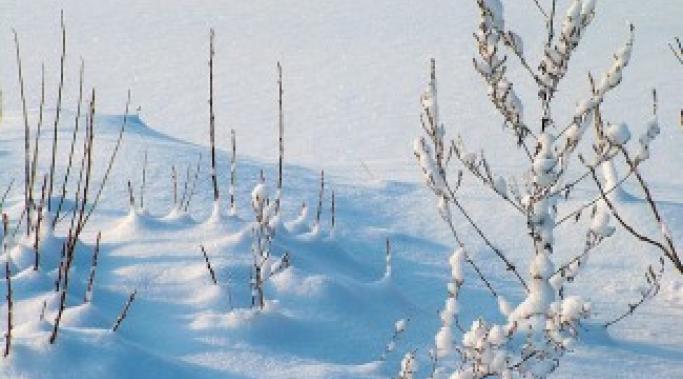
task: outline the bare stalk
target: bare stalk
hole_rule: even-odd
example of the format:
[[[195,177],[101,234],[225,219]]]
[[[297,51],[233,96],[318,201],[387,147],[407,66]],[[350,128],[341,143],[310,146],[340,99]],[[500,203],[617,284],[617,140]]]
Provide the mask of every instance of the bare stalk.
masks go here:
[[[30,207],[29,198],[30,172],[29,144],[30,134],[30,130],[27,110],[24,87],[24,82],[21,57],[20,52],[20,44],[16,30],[13,30],[16,52],[16,57],[18,69],[18,74],[24,122],[24,158],[25,164],[24,197],[24,207],[26,210],[27,224],[26,235],[28,236],[30,232],[30,212],[28,211]]]
[[[61,285],[65,260],[64,259],[66,255],[66,241],[62,243],[61,253],[60,256],[61,256],[60,263],[58,268],[57,277],[55,281],[55,292],[59,292]],[[67,238],[70,238],[71,231],[69,231],[69,237]]]
[[[547,14],[543,8],[540,4],[538,0],[533,0],[533,1],[541,14],[542,14],[547,20],[548,16]]]
[[[125,305],[120,314],[117,318],[112,328],[112,332],[116,332],[119,328],[121,324],[126,317],[130,307],[134,300],[138,290],[134,290],[129,296],[129,297]]]
[[[177,194],[178,196],[177,189],[177,174],[176,170],[175,165],[172,165],[171,172],[172,187],[173,199],[173,203],[175,207],[177,204]]]
[[[39,111],[39,119],[35,136],[34,145],[33,156],[31,164],[31,171],[29,183],[29,204],[34,208],[34,199],[33,195],[34,189],[37,166],[39,147],[39,140],[41,132],[43,120],[43,114],[45,99],[45,72],[44,63],[41,66],[41,97]]]
[[[218,284],[214,270],[211,264],[207,253],[203,245],[200,245],[200,248],[203,254],[204,259],[213,284]]]
[[[331,228],[333,229],[335,228],[336,220],[336,210],[335,197],[335,193],[333,189],[331,192]]]
[[[7,303],[7,331],[5,335],[5,343],[4,358],[9,355],[11,345],[13,324],[13,304],[11,280],[10,261],[8,258],[5,263],[5,275],[7,291],[6,297]],[[7,215],[3,213],[3,249],[5,254],[7,254],[7,245],[5,240],[7,235],[8,227],[8,220]]]
[[[179,209],[184,209],[186,200],[188,194],[188,190],[191,176],[190,171],[190,167],[191,166],[187,165],[186,170],[185,180],[184,182],[182,195],[180,199],[179,205]]]
[[[215,55],[214,46],[214,40],[215,34],[213,28],[210,31],[210,42],[209,65],[209,128],[211,167],[211,177],[213,188],[213,197],[215,202],[219,201],[219,191],[217,179],[215,146],[215,121],[214,108],[213,63],[214,53]]]
[[[45,320],[45,314],[47,306],[47,302],[45,299],[42,304],[41,310],[40,314],[39,319],[41,322]]]
[[[62,41],[62,46],[60,64],[60,80],[59,84],[56,111],[53,130],[53,134],[52,155],[50,169],[50,177],[48,191],[48,211],[51,211],[51,201],[53,190],[57,146],[58,134],[58,127],[61,111],[62,96],[64,80],[64,66],[66,51],[66,30],[64,22],[63,11],[60,14],[60,18]]]
[[[82,187],[84,174],[86,170],[86,165],[88,145],[90,129],[91,116],[89,111],[86,115],[86,126],[84,131],[83,146],[83,152],[81,156],[79,168],[78,180],[76,184],[76,190],[74,194],[73,206],[71,212],[71,219],[70,224],[69,231],[73,231],[75,227],[76,217],[78,213]]]
[[[668,45],[674,55],[681,64],[683,64],[683,45],[678,37],[674,38],[676,45],[675,47],[674,44],[670,43]]]
[[[190,187],[190,190],[188,194],[186,203],[184,209],[187,212],[191,203],[192,197],[194,196],[197,182],[201,168],[201,161],[202,157],[201,154],[199,154],[197,163],[195,173],[192,179],[192,183]]]
[[[4,357],[7,357],[9,354],[11,345],[13,324],[12,325],[13,307],[11,277],[10,266],[9,261],[5,261],[5,274],[7,290],[7,294],[6,297],[8,310],[7,317],[7,331],[5,335],[5,344]]]
[[[87,158],[86,163],[85,180],[83,188],[83,193],[76,231],[74,238],[77,240],[87,221],[84,217],[85,215],[85,211],[88,199],[89,188],[92,170],[92,157],[94,137],[95,102],[95,90],[93,87],[90,108],[90,119],[87,148],[85,154]]]
[[[53,227],[55,226],[59,219],[66,195],[68,183],[73,162],[73,159],[76,141],[80,123],[83,93],[84,71],[84,61],[81,59],[79,79],[79,92],[76,115],[74,123],[74,128],[70,145],[70,152],[62,186],[62,191],[53,222]]]
[[[557,0],[551,0],[551,8],[550,15],[547,19],[547,31],[548,29],[547,41],[546,46],[549,47],[551,46],[553,38],[554,38],[554,20],[556,12],[556,4]]]
[[[108,178],[112,169],[113,165],[121,144],[127,122],[128,117],[129,113],[129,109],[131,94],[130,90],[128,90],[124,116],[123,120],[115,146],[111,156],[108,162],[107,168],[99,188],[97,192],[93,202],[87,214],[84,219],[83,223],[86,224],[98,204],[105,186]]]
[[[282,69],[280,62],[277,62],[278,82],[278,141],[279,149],[278,170],[278,174],[276,206],[276,212],[279,212],[283,185],[283,172],[284,150],[284,127],[283,104],[283,92]]]
[[[144,155],[142,174],[142,181],[140,189],[140,208],[144,210],[144,195],[146,183],[146,177],[147,159],[148,157],[147,150],[145,150]]]
[[[0,211],[1,213],[4,207],[4,204],[9,193],[14,183],[15,179],[13,177],[0,199]]]
[[[234,129],[231,129],[231,151],[230,176],[230,190],[229,188],[230,196],[230,210],[233,215],[236,211],[235,195],[236,175],[236,134]]]
[[[263,281],[261,272],[262,268],[260,265],[255,262],[253,267],[252,288],[252,299],[251,304],[254,308],[257,304],[261,310],[265,307],[265,301],[263,285]]]
[[[34,249],[35,256],[34,265],[34,271],[37,271],[39,267],[40,255],[39,247],[40,245],[40,233],[41,225],[43,221],[42,213],[45,205],[46,197],[46,189],[47,175],[44,175],[43,180],[41,193],[41,199],[40,204],[37,210],[37,219],[35,232]]]
[[[49,339],[50,344],[54,344],[57,338],[60,324],[62,317],[65,308],[69,282],[69,274],[74,254],[77,239],[71,235],[71,230],[65,244],[65,254],[60,265],[62,269],[60,271],[61,276],[60,297],[58,312],[55,318],[51,335]]]
[[[135,201],[133,192],[132,185],[130,180],[128,180],[127,183],[128,192],[129,196],[129,205],[130,209],[133,209],[135,205]]]
[[[316,212],[316,217],[315,221],[318,226],[320,225],[320,220],[322,209],[324,193],[324,187],[325,183],[324,178],[324,170],[321,170],[320,183],[320,188],[319,195],[318,204]]]
[[[389,238],[386,239],[385,254],[385,275],[386,277],[390,277],[392,272],[392,264],[391,266],[392,259],[392,255],[391,244]]]
[[[93,253],[91,268],[88,281],[86,292],[84,298],[84,304],[92,301],[93,294],[94,288],[94,283],[96,271],[98,260],[98,256],[100,245],[101,236],[101,232],[98,232],[95,247]]]

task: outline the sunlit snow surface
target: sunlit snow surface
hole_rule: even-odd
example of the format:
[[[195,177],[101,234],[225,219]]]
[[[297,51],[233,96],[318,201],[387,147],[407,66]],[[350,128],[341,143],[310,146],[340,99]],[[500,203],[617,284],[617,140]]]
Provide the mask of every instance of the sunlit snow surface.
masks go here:
[[[141,107],[140,116],[131,117],[120,154],[96,215],[88,226],[76,257],[69,304],[56,346],[47,343],[56,304],[54,284],[63,224],[44,248],[44,271],[33,273],[31,249],[13,249],[16,330],[12,355],[0,363],[0,373],[9,378],[134,377],[159,378],[370,378],[395,376],[403,352],[418,348],[419,378],[428,376],[427,352],[440,325],[436,312],[442,306],[453,243],[431,197],[419,181],[419,170],[412,156],[411,141],[420,131],[418,97],[427,80],[427,60],[436,57],[442,117],[450,136],[460,132],[471,149],[484,148],[497,173],[518,174],[522,162],[472,67],[475,1],[336,1],[166,2],[122,0],[85,5],[77,1],[5,1],[0,4],[0,84],[3,90],[4,116],[0,127],[1,189],[17,180],[4,210],[17,220],[23,201],[23,131],[11,26],[20,34],[32,127],[37,119],[41,61],[46,62],[48,117],[43,129],[39,173],[46,173],[59,60],[59,10],[63,7],[68,31],[67,70],[57,172],[64,172],[75,109],[79,56],[86,60],[86,88],[96,87],[98,114],[95,130],[95,184],[100,181],[121,122],[127,88],[133,90],[133,108]],[[627,122],[636,136],[643,130],[650,111],[650,88],[658,88],[662,134],[653,144],[652,156],[643,169],[680,250],[683,246],[683,133],[678,127],[683,71],[665,44],[681,31],[682,5],[676,0],[653,2],[606,0],[598,3],[597,16],[577,51],[554,113],[564,120],[588,90],[587,71],[601,73],[627,35],[626,20],[636,24],[635,48],[622,85],[609,96],[603,109],[608,120]],[[598,378],[679,377],[683,368],[683,281],[668,273],[659,297],[607,333],[598,326],[637,299],[645,266],[656,261],[657,253],[621,231],[601,247],[570,291],[589,296],[595,313],[576,349],[559,366],[557,378],[592,377]],[[308,223],[277,234],[273,254],[291,253],[293,267],[273,279],[266,288],[268,305],[262,314],[249,310],[250,224],[249,195],[263,168],[271,191],[276,175],[276,93],[275,61],[283,62],[285,78],[286,161],[283,203],[285,222],[296,219],[302,200],[309,204]],[[237,217],[208,220],[213,205],[207,163],[208,107],[208,27],[216,27],[216,76],[218,164],[224,211],[227,215],[228,129],[235,128],[238,138]],[[462,200],[500,247],[522,267],[527,267],[531,249],[523,234],[525,225],[466,174]],[[524,36],[528,56],[536,57],[540,50],[543,24],[531,0],[506,4],[507,25]],[[519,303],[523,294],[463,220],[455,217],[472,253],[510,302]],[[466,267],[464,292],[460,301],[465,326],[478,314],[500,321],[494,301]],[[181,183],[201,152],[203,168],[188,214],[172,213],[171,164],[177,168]],[[578,227],[564,226],[556,232],[558,262],[576,254],[589,223],[585,218]],[[128,213],[126,183],[129,179],[139,191],[144,150],[149,156],[145,202],[148,213]],[[93,303],[81,306],[96,232],[103,234]],[[320,233],[310,233],[319,183],[319,169],[326,169],[328,188]],[[409,317],[407,330],[386,362],[378,362],[396,320]],[[649,218],[640,195],[628,183],[624,189],[633,195],[622,203],[630,220]],[[117,334],[108,331],[132,289],[139,295]],[[534,103],[532,88],[521,70],[510,73],[521,96]],[[391,238],[394,254],[392,277],[384,279],[384,239]],[[332,236],[329,227],[329,189],[335,189],[338,226]],[[205,245],[221,285],[212,285],[198,245]],[[592,198],[592,188],[584,185],[574,192],[574,205]],[[43,301],[48,302],[47,322],[38,321]],[[0,308],[0,325],[6,325],[6,307]],[[537,113],[535,106],[526,106],[528,118]]]

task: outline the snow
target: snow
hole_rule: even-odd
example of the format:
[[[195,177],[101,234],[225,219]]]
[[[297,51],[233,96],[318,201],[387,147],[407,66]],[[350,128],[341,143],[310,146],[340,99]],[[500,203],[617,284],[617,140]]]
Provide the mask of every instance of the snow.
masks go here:
[[[609,225],[610,218],[610,212],[607,205],[601,200],[598,204],[597,208],[596,213],[593,218],[591,225],[591,230],[595,233],[599,235],[604,237],[608,237],[612,235],[616,230],[614,226]],[[611,186],[607,188],[612,188]]]
[[[395,324],[395,329],[396,333],[401,333],[405,331],[407,324],[407,319],[399,319]]]
[[[417,365],[415,360],[414,353],[408,352],[404,357],[401,362],[401,366],[399,374],[399,379],[414,379],[414,374],[417,369]]]
[[[619,123],[617,124],[608,124],[606,131],[607,137],[610,142],[616,145],[622,145],[628,142],[631,136],[629,129],[625,123]]]
[[[505,316],[508,317],[513,312],[513,308],[505,298],[501,296],[500,295],[497,299],[500,312]]]
[[[520,170],[511,163],[523,153],[509,145],[509,131],[500,133],[500,118],[485,96],[485,85],[472,68],[472,36],[479,20],[474,2],[441,1],[396,3],[389,1],[279,2],[262,0],[236,4],[202,1],[196,3],[119,0],[85,7],[75,0],[0,3],[0,84],[3,90],[3,116],[0,128],[0,153],[4,162],[22,162],[23,129],[10,28],[15,26],[21,39],[32,128],[36,125],[40,62],[46,61],[47,119],[51,120],[56,94],[59,9],[64,8],[68,34],[67,69],[58,172],[63,171],[76,106],[78,57],[86,61],[86,88],[97,88],[95,183],[100,181],[121,122],[126,90],[132,88],[134,109],[142,105],[141,114],[130,117],[122,148],[99,207],[78,245],[64,324],[55,346],[47,343],[57,306],[54,284],[65,227],[44,228],[42,270],[34,273],[32,240],[19,238],[11,247],[15,309],[14,350],[0,366],[0,376],[23,378],[99,377],[194,378],[375,378],[395,376],[401,368],[406,378],[428,376],[428,348],[445,348],[462,334],[451,327],[445,332],[436,310],[458,316],[465,329],[486,309],[501,309],[483,316],[498,323],[490,326],[487,343],[498,344],[505,338],[507,321],[550,301],[542,287],[528,303],[523,292],[513,290],[508,275],[492,275],[504,269],[458,214],[449,215],[467,241],[467,252],[502,291],[497,299],[489,296],[461,255],[450,262],[455,246],[412,156],[411,142],[419,131],[420,94],[426,82],[428,58],[436,57],[439,80],[439,114],[450,137],[462,133],[472,151],[485,150],[499,176],[494,186],[501,195],[516,183],[501,179]],[[634,140],[615,130],[614,141],[641,148],[642,171],[659,203],[665,222],[647,231],[651,236],[669,235],[678,246],[683,245],[682,203],[683,135],[679,129],[681,71],[665,43],[680,31],[679,3],[671,0],[644,7],[641,1],[596,2],[588,0],[577,10],[582,17],[597,12],[575,53],[555,114],[567,114],[567,125],[596,105],[585,74],[590,70],[609,87],[621,78],[625,82],[605,97],[600,109],[613,126],[628,123]],[[683,314],[683,289],[668,269],[661,294],[616,327],[604,332],[599,321],[618,315],[637,295],[644,267],[656,259],[652,250],[618,229],[603,203],[591,221],[586,210],[578,225],[607,237],[559,307],[564,318],[575,319],[589,308],[591,319],[583,320],[584,338],[565,341],[573,350],[561,363],[554,377],[677,377],[683,369],[683,334],[677,324]],[[277,155],[275,61],[282,60],[285,74],[286,160],[281,224],[273,244],[273,265],[288,250],[293,265],[267,280],[265,309],[249,308],[252,226],[251,194],[255,187],[261,200],[274,191]],[[545,277],[552,271],[542,255],[534,257],[521,232],[508,218],[516,217],[466,173],[458,197],[520,268],[534,260],[534,273]],[[208,178],[207,40],[209,26],[216,27],[217,171],[223,195],[229,183],[229,128],[238,132],[236,206],[233,215],[225,198],[214,204]],[[524,54],[535,59],[541,51],[540,18],[533,2],[486,1],[524,40]],[[170,165],[176,165],[181,190],[186,166],[194,170],[199,152],[204,156],[195,194],[187,212],[171,203]],[[326,202],[320,225],[313,225],[306,204],[317,204],[319,168],[324,168],[337,197],[337,228],[331,236]],[[0,189],[17,179],[3,209],[15,221],[23,205],[21,164],[3,168]],[[515,92],[505,101],[529,121],[540,112],[535,105],[522,110],[517,100],[535,96],[522,79],[526,73],[515,68],[507,74]],[[149,151],[145,213],[128,208],[126,180],[138,189],[144,150]],[[573,249],[586,235],[570,235],[562,225],[550,231],[561,241],[552,260],[562,263],[579,253]],[[634,197],[619,200],[629,221],[650,218],[643,195],[627,182],[623,186]],[[103,234],[92,302],[82,304],[97,231]],[[553,150],[558,143],[548,136],[536,173],[548,184],[557,165]],[[139,293],[119,331],[109,331],[131,290]],[[46,173],[51,124],[42,125],[40,173]],[[404,333],[384,362],[377,361],[393,328]],[[594,198],[589,186],[577,186],[570,204],[579,205]],[[384,279],[384,240],[392,240],[392,276]],[[204,243],[220,284],[213,285],[198,246]],[[534,203],[535,222],[548,217],[554,205]],[[414,144],[423,168],[435,169],[422,143]],[[651,119],[651,87],[658,89],[660,119]],[[625,19],[636,24],[635,39],[624,44]],[[446,296],[454,279],[465,279],[456,300]],[[590,116],[582,118],[566,137],[579,138]],[[589,295],[590,305],[576,301],[573,292]],[[491,366],[500,366],[501,355],[491,351]],[[0,325],[6,325],[6,303],[0,309]],[[38,319],[44,301],[48,304],[45,320]],[[478,154],[469,152],[464,159],[476,164]],[[266,185],[259,184],[259,169],[265,169]],[[477,344],[483,333],[468,336]],[[410,318],[409,328],[396,322]],[[452,377],[473,377],[462,372]]]
[[[466,254],[465,250],[462,248],[458,248],[451,256],[449,259],[449,263],[451,267],[451,277],[456,283],[459,282],[461,283],[464,279],[463,272],[463,262],[465,258]]]
[[[439,330],[435,338],[435,343],[437,355],[439,358],[447,356],[451,352],[453,343],[453,338],[451,328],[447,326],[442,326]]]

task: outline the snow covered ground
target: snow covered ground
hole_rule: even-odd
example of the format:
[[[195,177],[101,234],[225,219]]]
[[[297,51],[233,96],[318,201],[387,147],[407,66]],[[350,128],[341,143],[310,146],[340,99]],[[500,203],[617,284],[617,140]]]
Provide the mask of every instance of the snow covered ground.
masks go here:
[[[370,378],[395,376],[402,353],[417,348],[423,378],[428,374],[426,353],[438,328],[453,241],[419,175],[410,146],[420,131],[418,98],[427,81],[427,59],[436,57],[443,119],[450,135],[461,133],[470,147],[484,148],[500,173],[513,174],[521,168],[512,163],[519,155],[500,128],[501,120],[485,96],[485,86],[471,67],[476,10],[474,1],[397,2],[393,1],[263,1],[239,2],[118,0],[86,5],[82,2],[37,0],[0,2],[0,84],[3,90],[4,115],[0,129],[0,155],[4,163],[0,189],[17,180],[4,209],[16,221],[23,207],[23,132],[11,28],[17,28],[21,42],[31,120],[37,120],[41,61],[46,62],[48,115],[42,141],[39,173],[46,173],[59,60],[59,10],[63,8],[68,32],[67,69],[57,172],[64,171],[75,111],[79,57],[86,61],[86,88],[97,88],[94,182],[100,181],[121,122],[127,88],[133,90],[133,108],[141,107],[140,115],[132,118],[100,207],[87,227],[74,264],[74,280],[57,345],[47,344],[51,323],[39,320],[43,300],[48,304],[46,320],[53,320],[57,301],[54,285],[60,242],[49,239],[43,248],[46,270],[32,272],[32,252],[21,239],[13,250],[16,330],[12,355],[0,363],[0,375],[11,378],[129,377],[166,378]],[[598,3],[597,17],[576,54],[556,112],[570,111],[587,90],[586,71],[602,72],[626,36],[626,19],[636,24],[636,46],[623,83],[604,106],[607,119],[627,121],[639,132],[649,113],[650,87],[659,90],[662,133],[644,170],[679,248],[683,241],[683,135],[678,126],[683,71],[665,44],[681,31],[682,5],[676,0],[651,2],[606,0]],[[656,260],[656,254],[621,231],[594,256],[576,287],[578,292],[591,294],[595,313],[575,351],[561,362],[556,378],[674,378],[683,376],[683,332],[677,323],[683,315],[683,281],[668,272],[660,295],[606,333],[599,325],[637,298],[644,266]],[[286,163],[283,208],[286,222],[296,219],[302,200],[310,204],[308,222],[313,219],[320,169],[326,169],[328,184],[321,233],[313,235],[306,224],[278,234],[273,246],[276,257],[289,250],[293,265],[266,285],[267,308],[261,315],[247,309],[251,234],[249,196],[262,168],[272,188],[276,174],[276,60],[283,62],[285,79]],[[208,108],[208,28],[216,27],[216,78],[218,161],[221,190],[227,193],[229,128],[237,131],[239,157],[237,191],[239,219],[211,220],[212,198],[207,162]],[[519,240],[513,213],[502,207],[467,174],[462,200],[503,249],[524,268],[530,257],[528,245]],[[509,26],[524,35],[530,57],[539,52],[542,25],[531,0],[505,4]],[[193,168],[201,152],[204,162],[188,217],[172,216],[171,164],[177,168],[183,181],[186,167]],[[498,288],[515,288],[496,258],[481,245],[463,219],[456,220],[477,259]],[[461,301],[464,325],[483,312],[489,318],[492,300],[469,271]],[[149,158],[145,203],[148,213],[128,213],[126,181],[140,186],[144,151]],[[82,304],[96,232],[103,232],[93,303]],[[396,320],[410,317],[407,330],[385,362],[378,362]],[[119,332],[108,332],[130,292],[137,289],[137,297]],[[644,218],[642,195],[626,185],[635,198],[622,203],[632,219]],[[384,278],[384,239],[391,239],[394,253],[392,277]],[[212,284],[198,245],[205,245],[221,285]],[[330,236],[329,189],[335,189],[338,226]],[[592,198],[588,185],[574,192],[576,204]],[[524,294],[512,289],[503,291],[510,301],[520,301]],[[0,325],[6,324],[6,303],[0,310]],[[523,96],[533,96],[531,86],[518,88]],[[63,238],[64,224],[54,234]]]

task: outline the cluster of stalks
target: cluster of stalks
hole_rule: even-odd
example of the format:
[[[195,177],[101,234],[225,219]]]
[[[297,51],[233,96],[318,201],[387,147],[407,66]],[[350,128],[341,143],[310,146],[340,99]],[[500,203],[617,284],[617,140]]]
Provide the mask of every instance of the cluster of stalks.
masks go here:
[[[49,340],[53,344],[57,339],[63,314],[66,307],[73,263],[82,234],[100,199],[120,147],[127,122],[130,97],[129,91],[124,118],[113,151],[109,157],[106,170],[97,190],[93,192],[93,172],[95,144],[96,102],[96,89],[91,89],[85,116],[85,127],[81,128],[82,106],[84,95],[84,63],[81,59],[79,74],[79,91],[73,132],[70,140],[67,164],[62,178],[61,191],[55,189],[59,187],[56,167],[65,73],[65,65],[67,54],[67,33],[62,13],[60,18],[61,32],[61,49],[58,85],[49,159],[48,171],[41,175],[39,171],[40,153],[40,140],[45,119],[45,67],[41,65],[41,81],[40,104],[35,132],[32,139],[31,122],[29,118],[20,40],[17,32],[13,30],[24,131],[24,204],[21,214],[17,220],[14,232],[10,233],[8,216],[3,213],[3,251],[6,256],[5,273],[8,292],[8,329],[6,336],[5,357],[10,353],[12,330],[12,311],[11,270],[13,263],[9,254],[8,247],[22,224],[26,226],[25,235],[31,238],[34,258],[33,270],[37,271],[43,269],[44,261],[40,258],[48,252],[42,251],[41,239],[45,234],[49,237],[61,222],[65,222],[66,235],[62,243],[61,256],[55,286],[59,301]],[[83,298],[85,303],[92,301],[99,248],[101,236],[98,232],[86,292]],[[82,154],[79,159],[76,155],[76,144],[82,132]],[[2,206],[14,182],[13,179],[1,199]],[[35,189],[41,176],[40,196],[35,196]],[[40,319],[44,319],[47,306],[46,300],[41,310]],[[65,205],[69,197],[73,202],[72,209],[66,209]],[[69,194],[70,180],[76,180],[73,192]]]

